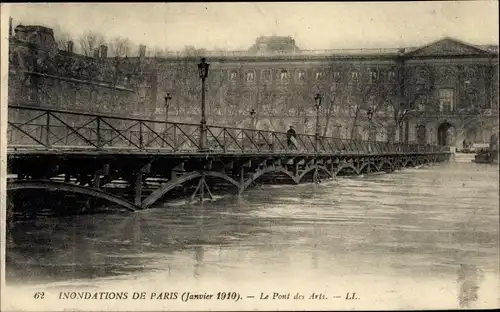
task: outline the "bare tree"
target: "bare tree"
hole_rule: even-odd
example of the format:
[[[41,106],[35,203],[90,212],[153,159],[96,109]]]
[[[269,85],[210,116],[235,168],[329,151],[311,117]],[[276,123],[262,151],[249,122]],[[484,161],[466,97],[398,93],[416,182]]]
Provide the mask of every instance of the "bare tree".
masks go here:
[[[68,43],[71,39],[71,35],[68,33],[62,30],[61,26],[57,23],[51,28],[53,29],[55,42],[59,50],[64,50],[66,51],[68,47]]]
[[[350,138],[353,139],[358,131],[359,125],[359,120],[361,112],[370,108],[371,108],[375,117],[378,111],[384,107],[384,105],[393,94],[393,87],[385,81],[379,77],[367,83],[362,83],[362,82],[352,85],[352,89],[354,102],[354,107],[351,111],[355,112],[351,128]]]
[[[132,45],[128,39],[129,38],[119,37],[120,36],[112,38],[108,42],[111,54],[114,58],[123,58],[129,56],[131,53]]]
[[[97,49],[100,45],[104,44],[105,40],[103,35],[92,31],[85,31],[78,39],[78,40],[81,52],[86,56],[93,56],[94,54],[95,49]]]
[[[158,46],[155,46],[152,51],[152,56],[156,58],[163,57],[167,56],[168,52],[168,49],[165,48],[165,49]]]
[[[425,105],[434,95],[436,74],[434,69],[429,66],[417,68],[418,72],[411,69],[401,70],[399,74],[398,84],[401,91],[395,96],[390,99],[390,103],[393,113],[394,122],[389,132],[389,136],[390,140],[394,141],[396,133],[396,126],[399,130],[399,142],[406,141],[403,137],[404,135],[404,122],[413,117],[417,117],[424,114],[430,107],[426,107]],[[433,103],[428,103],[432,105]]]
[[[115,89],[119,82],[124,79],[127,70],[126,65],[129,63],[128,56],[131,52],[131,45],[130,41],[126,38],[120,37],[115,37],[110,39],[108,43],[111,57],[107,61],[109,67],[110,65],[110,75],[112,87]],[[112,106],[115,106],[116,102],[116,94],[114,91],[112,97]]]
[[[191,45],[186,45],[188,46],[185,46],[181,53],[183,56],[188,57],[198,57],[205,56],[207,51],[206,50],[206,49],[201,48],[197,48]]]
[[[68,48],[68,42],[71,41],[71,38],[69,34],[67,33],[61,33],[54,37],[58,48],[60,50],[67,50]]]
[[[324,127],[323,132],[323,136],[327,136],[330,125],[331,120],[336,112],[340,111],[339,107],[343,106],[346,101],[347,94],[342,87],[342,85],[337,85],[334,90],[330,90],[327,95],[326,100],[327,98],[327,107],[325,112],[326,118]]]

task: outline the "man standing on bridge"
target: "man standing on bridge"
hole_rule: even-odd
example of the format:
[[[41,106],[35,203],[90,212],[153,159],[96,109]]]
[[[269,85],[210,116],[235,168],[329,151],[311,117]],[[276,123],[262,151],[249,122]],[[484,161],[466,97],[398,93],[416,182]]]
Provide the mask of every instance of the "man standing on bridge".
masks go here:
[[[296,136],[296,132],[294,129],[293,125],[290,125],[290,127],[288,131],[287,132],[287,139],[288,147],[291,149],[296,149],[297,145]]]

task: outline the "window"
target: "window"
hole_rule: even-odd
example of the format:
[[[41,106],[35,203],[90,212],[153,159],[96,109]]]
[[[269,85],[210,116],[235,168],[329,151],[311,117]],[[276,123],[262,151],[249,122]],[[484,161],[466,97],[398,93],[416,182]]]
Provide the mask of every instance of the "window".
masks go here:
[[[245,75],[246,77],[246,81],[251,83],[255,81],[255,77],[254,72],[250,71],[248,73],[247,71]]]
[[[339,83],[335,82],[334,81],[331,85],[330,90],[331,92],[335,92],[338,91],[339,87]]]
[[[340,72],[336,71],[334,71],[333,74],[333,79],[337,81],[340,80]]]
[[[378,78],[378,74],[377,71],[373,70],[370,70],[370,83],[374,83],[377,82]]]
[[[271,76],[271,71],[269,70],[264,70],[262,73],[262,77],[264,82],[270,82],[271,80],[272,74]]]
[[[478,107],[478,98],[477,93],[473,90],[468,90],[466,94],[468,109],[471,110],[472,110]]]
[[[443,89],[439,90],[439,111],[442,112],[449,112],[454,111],[454,90],[452,89]]]
[[[280,74],[280,77],[281,81],[285,81],[288,80],[288,72],[286,70],[282,70]]]
[[[298,71],[297,76],[297,82],[302,83],[306,82],[305,81],[305,74],[306,74],[305,72],[301,70],[302,71]]]
[[[389,82],[393,83],[396,82],[396,72],[394,71],[390,71],[388,74],[388,78]]]
[[[356,70],[355,70],[351,72],[351,77],[350,77],[352,82],[358,82],[359,80],[359,72]]]
[[[466,70],[466,78],[470,80],[475,78],[476,77],[476,73],[475,69],[471,67]]]
[[[316,71],[316,78],[315,76],[316,80],[322,80],[323,78],[323,73],[318,71],[317,73]]]
[[[417,110],[420,111],[425,111],[427,102],[427,95],[420,95],[417,100]]]
[[[238,76],[237,72],[234,71],[230,73],[230,79],[233,83],[234,82],[237,80],[237,76]]]
[[[418,144],[425,144],[426,142],[426,127],[423,125],[418,125],[416,128],[416,132],[417,140]]]
[[[425,84],[427,80],[428,76],[428,74],[426,70],[422,69],[418,72],[417,80],[417,84]]]

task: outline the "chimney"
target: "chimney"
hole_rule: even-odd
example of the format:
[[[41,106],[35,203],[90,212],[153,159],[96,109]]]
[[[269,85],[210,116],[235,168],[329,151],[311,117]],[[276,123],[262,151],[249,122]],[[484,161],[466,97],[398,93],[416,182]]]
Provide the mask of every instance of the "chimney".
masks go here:
[[[140,45],[139,48],[139,57],[145,57],[146,51],[146,46],[144,45]]]
[[[74,45],[73,40],[72,42],[71,40],[67,42],[67,51],[71,53],[73,53],[73,47]]]
[[[107,58],[107,51],[108,49],[106,45],[101,45],[100,48],[100,57],[103,58]]]
[[[11,17],[9,17],[9,37],[13,36],[13,27],[12,29],[13,22],[13,18]]]
[[[95,48],[97,49],[94,49],[93,53],[93,57],[95,58],[99,58],[99,49]]]

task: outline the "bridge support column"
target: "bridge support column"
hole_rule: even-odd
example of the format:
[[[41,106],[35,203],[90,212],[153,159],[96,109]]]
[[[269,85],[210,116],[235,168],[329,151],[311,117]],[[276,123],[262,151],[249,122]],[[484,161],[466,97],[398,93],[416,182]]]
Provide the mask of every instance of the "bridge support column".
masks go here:
[[[320,177],[319,172],[317,165],[316,166],[314,170],[313,177],[313,182],[316,184],[320,184],[322,182]]]
[[[245,172],[243,164],[240,168],[240,172],[239,174],[240,180],[240,184],[243,185],[245,178]]]
[[[144,174],[146,174],[150,172],[151,166],[149,163],[141,168],[140,169],[138,173],[136,173],[135,190],[135,198],[134,202],[136,206],[141,206],[142,200],[142,192],[143,180]]]
[[[190,204],[198,194],[200,203],[203,203],[205,196],[205,189],[207,193],[210,200],[212,200],[213,196],[207,183],[206,184],[205,173],[206,172],[202,172],[198,184],[189,201]]]
[[[94,188],[100,188],[101,182],[101,175],[107,176],[108,174],[109,176],[109,164],[105,164],[102,168],[98,169],[94,174],[93,185]]]

